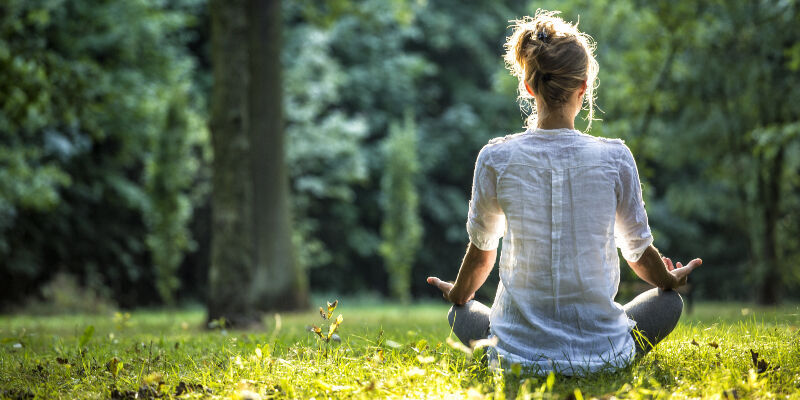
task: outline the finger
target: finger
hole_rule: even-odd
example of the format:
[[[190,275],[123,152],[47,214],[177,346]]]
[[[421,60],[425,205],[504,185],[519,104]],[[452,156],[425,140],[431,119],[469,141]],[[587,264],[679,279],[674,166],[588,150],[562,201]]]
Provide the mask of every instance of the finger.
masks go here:
[[[452,283],[446,282],[436,277],[429,277],[427,280],[428,283],[434,286],[435,286],[444,293],[447,294],[452,289],[453,285]]]
[[[681,279],[685,279],[687,275],[691,272],[691,270],[686,268],[677,268],[671,272],[674,276],[680,280]]]
[[[693,270],[702,265],[702,260],[698,258],[695,258],[686,265],[687,268],[691,270]]]
[[[442,291],[443,295],[446,299],[446,297],[449,292],[449,288],[446,287],[447,282],[445,282],[440,279],[436,277],[427,277],[427,282],[441,291]],[[445,286],[441,285],[445,283]]]
[[[698,259],[695,259],[690,262],[684,267],[677,269],[672,272],[676,277],[680,278],[684,278],[688,276],[691,272],[702,264],[702,260]]]
[[[681,268],[683,267],[682,263],[680,262],[679,261],[676,265],[676,267],[680,269]]]
[[[452,289],[454,286],[454,284],[448,282],[442,281],[440,281],[438,285],[437,285],[440,290],[445,293],[449,293]]]

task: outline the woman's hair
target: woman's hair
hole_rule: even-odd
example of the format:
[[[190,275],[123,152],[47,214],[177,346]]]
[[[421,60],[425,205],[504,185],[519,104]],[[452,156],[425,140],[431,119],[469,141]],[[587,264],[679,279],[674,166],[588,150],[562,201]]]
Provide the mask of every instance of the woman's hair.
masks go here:
[[[513,33],[507,39],[505,45],[506,53],[504,58],[508,69],[519,81],[519,100],[523,111],[531,110],[526,122],[526,128],[536,127],[537,111],[535,101],[525,88],[525,82],[547,104],[548,109],[558,109],[566,103],[572,93],[581,89],[585,80],[587,86],[584,98],[588,112],[588,130],[591,126],[594,114],[594,92],[599,66],[594,56],[594,42],[590,36],[578,30],[577,24],[571,24],[556,15],[560,12],[539,9],[534,16],[512,21]]]

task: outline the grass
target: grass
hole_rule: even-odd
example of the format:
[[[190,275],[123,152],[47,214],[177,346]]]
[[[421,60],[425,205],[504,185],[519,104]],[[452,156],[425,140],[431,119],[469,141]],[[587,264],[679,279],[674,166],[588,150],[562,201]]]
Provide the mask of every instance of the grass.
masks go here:
[[[651,353],[623,370],[578,378],[560,376],[542,377],[516,376],[514,372],[492,373],[480,362],[448,344],[449,329],[445,317],[447,306],[442,303],[426,303],[409,306],[353,304],[343,300],[332,316],[344,315],[338,332],[342,342],[324,342],[305,327],[323,322],[323,335],[329,322],[322,320],[317,312],[267,316],[263,330],[243,331],[207,330],[202,326],[203,310],[163,311],[137,311],[130,315],[0,316],[0,398],[252,398],[455,398],[636,398],[760,398],[779,397],[800,398],[800,306],[765,309],[730,303],[701,303],[689,315],[684,315],[676,330]],[[758,353],[755,365],[750,350]]]

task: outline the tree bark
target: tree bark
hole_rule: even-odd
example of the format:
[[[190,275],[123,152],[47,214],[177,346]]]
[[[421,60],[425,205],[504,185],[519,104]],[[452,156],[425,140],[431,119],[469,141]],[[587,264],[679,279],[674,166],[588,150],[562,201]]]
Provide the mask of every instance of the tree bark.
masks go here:
[[[247,104],[248,70],[246,41],[247,29],[246,0],[217,0],[210,3],[212,39],[212,58],[214,85],[212,90],[210,123],[212,146],[214,152],[213,167],[211,259],[209,277],[208,317],[210,321],[224,317],[230,324],[239,325],[251,324],[258,321],[258,315],[252,310],[249,297],[241,295],[251,280],[253,259],[251,245],[251,186],[241,179],[249,174],[247,126]]]
[[[211,104],[211,134],[214,153],[213,170],[211,262],[209,276],[208,321],[224,318],[229,325],[246,326],[259,323],[263,311],[298,308],[306,305],[307,293],[304,276],[296,264],[292,247],[288,195],[288,186],[284,156],[280,62],[280,0],[212,0],[210,7],[212,30],[212,55],[214,83]]]
[[[249,0],[250,27],[249,36],[250,57],[249,62],[251,80],[249,90],[249,137],[253,145],[251,171],[254,199],[254,211],[253,242],[256,273],[251,290],[251,296],[267,309],[295,309],[307,306],[307,286],[305,277],[298,267],[292,245],[289,198],[288,173],[285,161],[285,147],[283,123],[281,61],[282,33],[281,0]]]
[[[762,245],[763,263],[764,272],[758,289],[757,298],[758,303],[764,305],[773,305],[781,302],[782,288],[779,259],[777,253],[777,227],[780,211],[781,183],[783,174],[785,146],[779,146],[776,155],[770,159],[766,157],[762,158],[763,162],[769,166],[761,171],[763,185],[761,192],[763,199],[761,204],[764,222]]]

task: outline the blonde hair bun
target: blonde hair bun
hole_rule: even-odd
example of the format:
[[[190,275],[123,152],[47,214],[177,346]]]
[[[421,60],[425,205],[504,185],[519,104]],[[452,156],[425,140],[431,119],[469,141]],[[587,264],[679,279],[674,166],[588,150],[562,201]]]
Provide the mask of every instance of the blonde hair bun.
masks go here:
[[[537,118],[536,105],[533,98],[526,89],[525,82],[547,104],[548,108],[558,108],[568,101],[571,94],[583,87],[583,82],[586,82],[585,107],[588,111],[589,128],[594,115],[594,92],[599,66],[594,55],[595,46],[591,36],[579,31],[577,24],[568,23],[558,16],[559,12],[539,9],[533,17],[527,16],[521,19],[511,21],[512,33],[507,39],[505,46],[506,52],[504,58],[508,69],[519,81],[519,99],[523,110],[531,110],[526,122],[526,127],[535,127]]]

